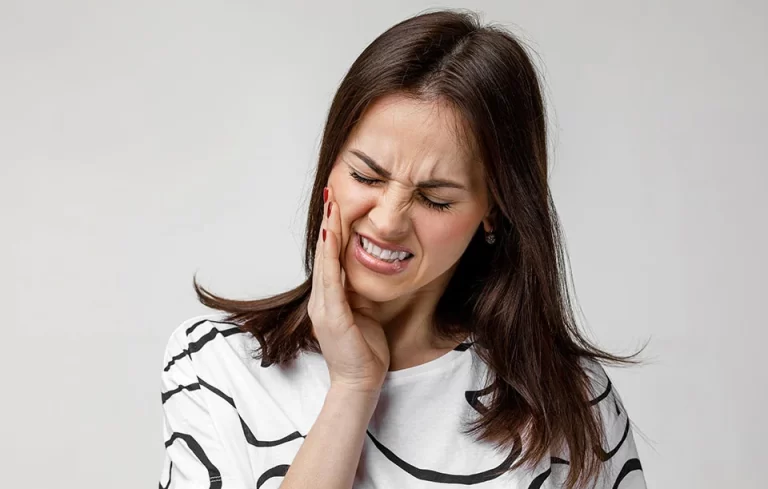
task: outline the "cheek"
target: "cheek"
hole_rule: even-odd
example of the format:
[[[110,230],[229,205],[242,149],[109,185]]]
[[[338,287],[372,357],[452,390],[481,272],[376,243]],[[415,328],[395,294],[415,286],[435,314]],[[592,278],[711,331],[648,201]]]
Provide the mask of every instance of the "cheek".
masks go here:
[[[365,214],[366,202],[366,194],[354,185],[344,180],[342,175],[333,186],[335,205],[338,205],[342,225],[342,229],[346,231],[350,224],[355,222],[361,216]]]
[[[427,219],[423,222],[419,233],[424,246],[432,250],[441,250],[446,254],[451,255],[463,250],[469,242],[477,229],[477,224],[478,220],[472,215],[460,216],[454,216],[439,218]]]
[[[360,221],[365,215],[365,206],[360,204],[359,202],[351,198],[345,198],[343,202],[339,201],[341,229],[343,242],[343,246],[349,246],[353,237],[353,234],[360,225]]]
[[[355,186],[354,182],[349,182],[350,179],[345,177],[344,173],[340,171],[334,171],[329,179],[329,186],[333,187],[334,203],[339,213],[341,227],[342,249],[348,246],[352,237],[352,228],[356,222],[365,215],[365,195]]]

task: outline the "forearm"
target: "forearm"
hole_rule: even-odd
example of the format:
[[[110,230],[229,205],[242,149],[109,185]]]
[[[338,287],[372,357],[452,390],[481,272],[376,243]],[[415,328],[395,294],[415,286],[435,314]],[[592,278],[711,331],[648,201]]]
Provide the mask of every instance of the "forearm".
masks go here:
[[[367,395],[332,386],[327,394],[321,411],[290,466],[281,485],[281,489],[304,489],[308,487],[315,489],[351,489],[360,457],[367,427],[378,401],[378,394]]]

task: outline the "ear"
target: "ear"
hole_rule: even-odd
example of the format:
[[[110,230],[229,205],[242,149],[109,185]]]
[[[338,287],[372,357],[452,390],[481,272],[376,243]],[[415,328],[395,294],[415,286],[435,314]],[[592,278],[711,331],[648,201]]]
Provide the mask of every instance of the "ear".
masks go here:
[[[496,222],[498,214],[498,207],[494,204],[492,204],[489,209],[482,221],[483,228],[487,232],[492,232],[496,226]]]

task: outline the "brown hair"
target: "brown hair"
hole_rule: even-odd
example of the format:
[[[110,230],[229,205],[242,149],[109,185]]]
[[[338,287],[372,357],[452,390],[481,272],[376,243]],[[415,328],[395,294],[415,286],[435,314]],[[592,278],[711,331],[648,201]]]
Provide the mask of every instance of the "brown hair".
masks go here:
[[[375,99],[394,92],[426,100],[445,100],[464,117],[467,140],[483,164],[490,196],[496,208],[495,245],[486,246],[481,225],[466,249],[436,309],[436,335],[451,337],[457,335],[456,324],[473,334],[475,351],[486,362],[495,379],[488,388],[491,400],[466,433],[479,434],[478,439],[506,447],[517,445],[524,434],[528,449],[509,469],[538,463],[551,447],[566,443],[570,452],[569,473],[565,486],[570,488],[596,480],[602,468],[597,452],[605,438],[599,412],[590,408],[593,392],[581,363],[584,359],[601,360],[619,365],[641,363],[634,359],[642,350],[625,357],[612,355],[590,344],[579,332],[569,296],[568,273],[560,226],[548,185],[546,115],[537,72],[520,40],[499,26],[481,26],[476,13],[459,8],[422,13],[397,24],[376,38],[353,63],[332,101],[324,131],[307,220],[305,258],[306,281],[292,290],[258,300],[231,300],[213,295],[192,279],[199,300],[208,307],[227,312],[227,318],[259,339],[262,365],[287,362],[303,350],[321,353],[306,310],[311,290],[315,246],[322,221],[323,203],[321,195],[337,156],[356,122]]]

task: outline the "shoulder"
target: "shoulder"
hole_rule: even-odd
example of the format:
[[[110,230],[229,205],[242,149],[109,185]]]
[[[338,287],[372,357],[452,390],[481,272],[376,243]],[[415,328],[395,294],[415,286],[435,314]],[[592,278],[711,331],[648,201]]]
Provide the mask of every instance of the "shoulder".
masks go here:
[[[244,332],[236,323],[227,321],[223,313],[211,313],[187,318],[174,327],[167,339],[163,359],[165,371],[181,360],[193,361],[213,350],[212,345],[218,341],[224,341],[228,347],[226,351],[239,352],[244,356],[246,355],[250,335]]]
[[[616,423],[620,423],[628,425],[629,419],[621,397],[616,386],[602,364],[600,362],[590,358],[581,358],[580,362],[585,373],[589,381],[589,403],[592,408],[598,411],[603,424],[609,427],[613,427]]]
[[[219,334],[225,337],[230,336],[240,329],[237,323],[225,320],[225,315],[222,313],[208,313],[210,314],[197,315],[184,320],[172,329],[166,345],[184,346],[188,346],[206,336],[215,336]]]
[[[591,397],[594,401],[597,398],[603,399],[613,391],[613,386],[610,378],[603,365],[598,361],[594,359],[586,357],[582,357],[579,361],[582,369],[589,380],[589,386]]]
[[[601,489],[620,486],[635,489],[645,489],[645,482],[631,424],[631,420],[616,386],[600,362],[590,358],[581,358],[580,363],[588,379],[588,402],[593,414],[602,426],[603,435],[595,452],[603,466],[603,472],[593,487]],[[567,464],[570,459],[570,447],[564,447],[556,452],[561,463]]]
[[[604,438],[598,451],[601,460],[616,463],[615,458],[631,464],[637,461],[638,469],[639,465],[630,416],[617,387],[601,363],[592,359],[583,359],[582,364],[590,381],[590,388],[589,403],[594,415],[603,426]]]
[[[185,319],[175,326],[168,339],[169,344],[183,345],[189,342],[194,332],[201,329],[210,329],[210,326],[220,325],[229,326],[235,326],[235,323],[225,322],[223,314],[215,313],[206,314],[193,316]]]

